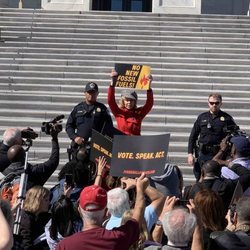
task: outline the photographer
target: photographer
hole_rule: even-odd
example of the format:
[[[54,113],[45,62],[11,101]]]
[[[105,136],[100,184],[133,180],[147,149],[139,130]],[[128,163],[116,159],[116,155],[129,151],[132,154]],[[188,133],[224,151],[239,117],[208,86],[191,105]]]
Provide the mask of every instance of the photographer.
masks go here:
[[[221,144],[220,145],[220,150],[214,158],[219,164],[223,166],[221,172],[223,178],[234,180],[238,179],[241,175],[236,173],[231,169],[235,165],[241,165],[243,169],[244,168],[250,170],[250,143],[249,138],[241,135],[237,136],[238,135],[230,137],[229,136],[222,140]],[[250,194],[250,189],[245,190],[245,194]],[[240,183],[245,186],[245,181],[242,182],[244,183]],[[229,160],[226,156],[230,156]]]
[[[52,147],[51,154],[49,159],[43,163],[32,165],[28,163],[26,172],[28,175],[28,187],[36,185],[44,185],[45,183],[55,170],[59,163],[59,150],[58,135],[59,131],[51,127],[50,132],[52,139]],[[19,175],[23,174],[25,159],[25,151],[21,145],[13,145],[8,151],[7,156],[11,163],[3,172],[4,175],[7,175],[13,172]]]
[[[10,164],[10,162],[7,156],[7,152],[10,147],[14,145],[22,145],[22,143],[21,130],[17,128],[7,128],[4,133],[3,136],[3,141],[0,147],[0,172],[4,171]]]
[[[226,249],[233,250],[235,249],[240,250],[250,249],[250,209],[249,211],[250,203],[250,197],[241,197],[236,204],[235,211],[232,212],[232,217],[229,209],[226,219],[228,220],[227,230],[223,231],[217,231],[212,233],[210,237],[212,240],[209,250],[211,249],[222,250]]]
[[[229,139],[229,141],[223,141],[221,144],[220,154],[216,156],[218,157],[221,164],[222,162],[224,166],[228,166],[229,168],[234,164],[239,164],[248,169],[250,169],[250,142],[248,138],[244,136],[234,136]],[[235,177],[231,170],[227,168],[223,167],[222,170],[222,175],[226,178],[233,178]],[[221,161],[221,159],[226,150],[231,144],[230,156],[231,158],[224,161]]]

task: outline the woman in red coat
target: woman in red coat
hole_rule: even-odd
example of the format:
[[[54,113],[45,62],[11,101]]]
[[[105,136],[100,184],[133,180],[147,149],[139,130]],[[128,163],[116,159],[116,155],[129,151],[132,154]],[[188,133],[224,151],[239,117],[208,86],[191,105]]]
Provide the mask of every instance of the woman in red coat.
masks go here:
[[[152,89],[147,90],[147,99],[145,105],[141,107],[137,107],[137,96],[136,92],[132,89],[128,89],[122,92],[121,99],[119,105],[116,103],[115,96],[115,88],[113,84],[114,79],[117,75],[117,71],[112,71],[111,74],[112,79],[111,84],[108,91],[108,103],[111,110],[116,120],[117,124],[117,128],[124,133],[128,135],[140,135],[141,131],[141,123],[144,118],[150,111],[153,105],[154,100],[153,99],[153,93]],[[152,82],[152,76],[150,75],[146,77]]]

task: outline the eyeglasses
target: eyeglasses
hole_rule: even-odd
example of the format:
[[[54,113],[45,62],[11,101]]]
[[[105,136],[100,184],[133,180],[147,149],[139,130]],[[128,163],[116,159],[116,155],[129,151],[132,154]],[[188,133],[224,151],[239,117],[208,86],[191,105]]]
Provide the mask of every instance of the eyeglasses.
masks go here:
[[[219,102],[209,102],[210,105],[219,105],[221,103]]]

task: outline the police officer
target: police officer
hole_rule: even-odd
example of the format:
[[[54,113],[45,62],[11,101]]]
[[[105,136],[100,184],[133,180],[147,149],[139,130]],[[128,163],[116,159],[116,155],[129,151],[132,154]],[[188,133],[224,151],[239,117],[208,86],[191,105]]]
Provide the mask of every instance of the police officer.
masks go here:
[[[227,135],[229,130],[236,127],[236,125],[232,117],[228,114],[220,109],[222,105],[222,96],[219,94],[209,94],[208,101],[209,111],[203,113],[199,115],[193,126],[189,139],[188,146],[188,164],[194,167],[193,171],[195,176],[198,181],[201,174],[201,167],[205,161],[212,159],[215,154],[219,151],[220,147],[219,145],[222,139]],[[195,157],[197,157],[196,163],[195,161]],[[194,158],[194,153],[196,154]]]
[[[77,145],[83,145],[88,141],[91,136],[92,128],[96,130],[101,133],[104,133],[108,135],[109,130],[111,131],[113,127],[113,123],[111,117],[107,108],[104,104],[97,102],[97,97],[99,93],[97,84],[93,82],[88,82],[85,87],[85,100],[74,107],[67,121],[66,126],[66,131],[70,139]]]

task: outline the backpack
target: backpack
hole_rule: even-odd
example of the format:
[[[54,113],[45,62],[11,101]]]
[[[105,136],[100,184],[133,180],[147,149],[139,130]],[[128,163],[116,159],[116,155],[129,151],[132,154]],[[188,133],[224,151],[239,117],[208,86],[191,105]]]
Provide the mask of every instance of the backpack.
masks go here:
[[[17,173],[11,172],[13,173],[10,173],[6,176],[0,181],[0,199],[6,200],[9,201],[9,202],[12,208],[16,203],[18,198],[18,196],[20,187],[20,183],[21,177]]]

